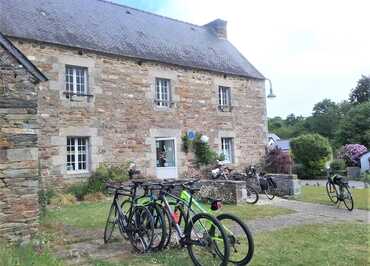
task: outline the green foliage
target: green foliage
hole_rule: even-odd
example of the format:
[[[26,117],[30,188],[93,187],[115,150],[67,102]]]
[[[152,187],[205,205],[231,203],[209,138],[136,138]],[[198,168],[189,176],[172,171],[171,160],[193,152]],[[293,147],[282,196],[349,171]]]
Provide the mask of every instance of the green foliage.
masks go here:
[[[370,146],[370,102],[364,102],[366,103],[357,104],[351,108],[345,116],[340,125],[340,128],[338,134],[338,138],[340,142],[344,144],[351,143],[358,143],[363,145],[369,148]]]
[[[334,159],[330,164],[330,169],[335,172],[337,172],[342,171],[346,169],[346,164],[344,160],[342,159]]]
[[[294,114],[289,114],[285,120],[280,117],[276,117],[269,119],[268,120],[268,126],[269,132],[271,132],[277,134],[280,138],[285,139],[287,139],[298,136],[303,133],[305,133],[307,129],[304,127],[306,127],[305,120],[306,119],[301,116],[294,116]]]
[[[292,139],[291,143],[291,149],[293,157],[295,162],[302,165],[302,172],[297,174],[302,178],[309,178],[317,176],[322,174],[326,161],[328,161],[331,155],[332,151],[329,141],[325,138],[318,134],[306,134],[299,137]]]
[[[85,195],[89,193],[88,190],[87,182],[81,182],[72,185],[67,188],[66,192],[67,194],[71,194],[75,196],[77,200],[81,201],[83,200]]]
[[[47,188],[49,189],[43,190],[45,189],[40,189],[38,193],[38,199],[40,206],[45,207],[50,204],[50,199],[54,197],[56,193],[55,192],[53,189]]]
[[[182,150],[186,153],[190,151],[190,150],[194,153],[198,166],[203,165],[209,165],[215,163],[217,160],[222,161],[225,159],[223,154],[219,155],[214,151],[210,147],[208,142],[201,141],[202,135],[203,134],[197,133],[196,134],[194,141],[190,141],[186,134],[182,136]]]
[[[195,138],[193,142],[192,143],[192,148],[196,158],[197,164],[202,165],[208,165],[212,164],[216,162],[216,160],[219,160],[220,158],[217,153],[213,151],[210,147],[208,142],[203,142],[201,139],[202,135],[198,133],[197,133]]]
[[[313,114],[311,119],[307,120],[310,131],[317,133],[332,140],[334,140],[335,135],[337,130],[337,126],[339,122],[340,118],[340,113],[338,109],[339,108],[336,103],[328,99],[324,99],[324,100],[316,104],[313,109]]]
[[[182,150],[184,153],[188,153],[189,151],[189,147],[191,144],[191,142],[187,135],[188,134],[185,134],[181,137],[182,141]]]
[[[369,101],[370,99],[370,77],[365,77],[367,76],[362,75],[361,79],[358,81],[357,86],[353,89],[352,90],[349,99],[351,103],[364,103]]]
[[[87,182],[83,182],[75,184],[69,187],[66,192],[72,194],[79,200],[83,200],[85,196],[90,193],[101,192],[105,192],[105,187],[107,182],[124,182],[129,180],[128,172],[130,161],[119,166],[115,166],[103,165],[96,169],[96,171],[88,178]]]
[[[370,171],[366,171],[366,172],[361,173],[360,180],[364,182],[365,183],[370,184]]]

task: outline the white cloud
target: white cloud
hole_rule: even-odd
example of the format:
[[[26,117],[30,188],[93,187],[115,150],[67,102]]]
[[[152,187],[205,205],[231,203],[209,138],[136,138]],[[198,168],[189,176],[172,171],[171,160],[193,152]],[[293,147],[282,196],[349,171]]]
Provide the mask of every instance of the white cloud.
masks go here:
[[[164,15],[202,25],[216,18],[221,18],[228,21],[228,33],[229,39],[264,75],[272,80],[275,91],[278,97],[268,103],[269,116],[280,115],[284,116],[292,112],[306,115],[310,113],[314,104],[324,98],[330,98],[337,101],[348,98],[349,91],[356,83],[361,74],[370,74],[370,18],[369,14],[370,6],[370,0],[360,0],[345,1],[337,0],[313,0],[309,1],[285,0],[188,0],[177,0],[171,2],[159,12]]]

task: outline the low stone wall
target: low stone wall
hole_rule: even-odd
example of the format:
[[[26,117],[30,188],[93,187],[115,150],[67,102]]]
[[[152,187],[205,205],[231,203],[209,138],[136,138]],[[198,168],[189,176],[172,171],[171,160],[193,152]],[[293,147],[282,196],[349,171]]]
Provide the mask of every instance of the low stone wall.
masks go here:
[[[279,194],[279,196],[291,196],[299,194],[301,191],[300,187],[301,187],[296,175],[288,174],[269,174],[265,175],[273,178],[277,185],[277,190]],[[258,191],[261,192],[261,190],[257,183],[256,179],[252,178],[248,179],[247,178],[247,183],[252,186]]]
[[[257,183],[256,179],[251,178],[246,181],[217,180],[204,180],[200,181],[201,190],[198,195],[198,197],[206,199],[207,198],[215,198],[222,199],[224,203],[231,204],[236,204],[240,203],[245,202],[245,197],[246,193],[245,188],[246,183],[250,185],[255,188],[259,193],[261,190]],[[277,184],[278,192],[279,196],[290,196],[295,195],[300,193],[300,185],[295,175],[281,174],[269,174],[266,176],[271,176]]]
[[[208,198],[206,197],[221,199],[224,203],[231,204],[237,204],[243,202],[243,189],[245,189],[245,181],[217,180],[201,180],[200,183],[201,189],[199,193],[199,198]]]

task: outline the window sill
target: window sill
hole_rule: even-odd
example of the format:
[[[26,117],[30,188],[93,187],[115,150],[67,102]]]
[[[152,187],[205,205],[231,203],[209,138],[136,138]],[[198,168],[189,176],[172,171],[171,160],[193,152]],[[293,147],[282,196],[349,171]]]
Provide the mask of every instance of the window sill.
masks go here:
[[[90,177],[91,173],[90,171],[66,171],[66,177],[69,178],[85,178]]]
[[[153,105],[155,110],[157,111],[161,111],[170,112],[175,110],[176,104],[175,102],[170,102],[168,106],[161,106],[157,105],[158,101],[157,103],[155,100]]]
[[[92,103],[92,98],[95,96],[91,94],[80,94],[68,92],[65,91],[61,94],[63,94],[63,101],[72,104],[76,105],[83,104],[88,104]]]

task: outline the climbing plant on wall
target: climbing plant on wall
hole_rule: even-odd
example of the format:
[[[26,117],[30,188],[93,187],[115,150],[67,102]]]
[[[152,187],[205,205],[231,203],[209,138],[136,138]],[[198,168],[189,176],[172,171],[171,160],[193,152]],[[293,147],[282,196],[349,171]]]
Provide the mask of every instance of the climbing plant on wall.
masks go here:
[[[182,148],[185,153],[187,153],[190,151],[194,153],[196,160],[196,162],[198,166],[205,165],[209,165],[214,163],[218,160],[221,161],[225,160],[223,155],[219,155],[213,150],[212,149],[209,144],[208,141],[209,140],[207,136],[197,132],[194,139],[190,140],[187,134],[182,135]]]

